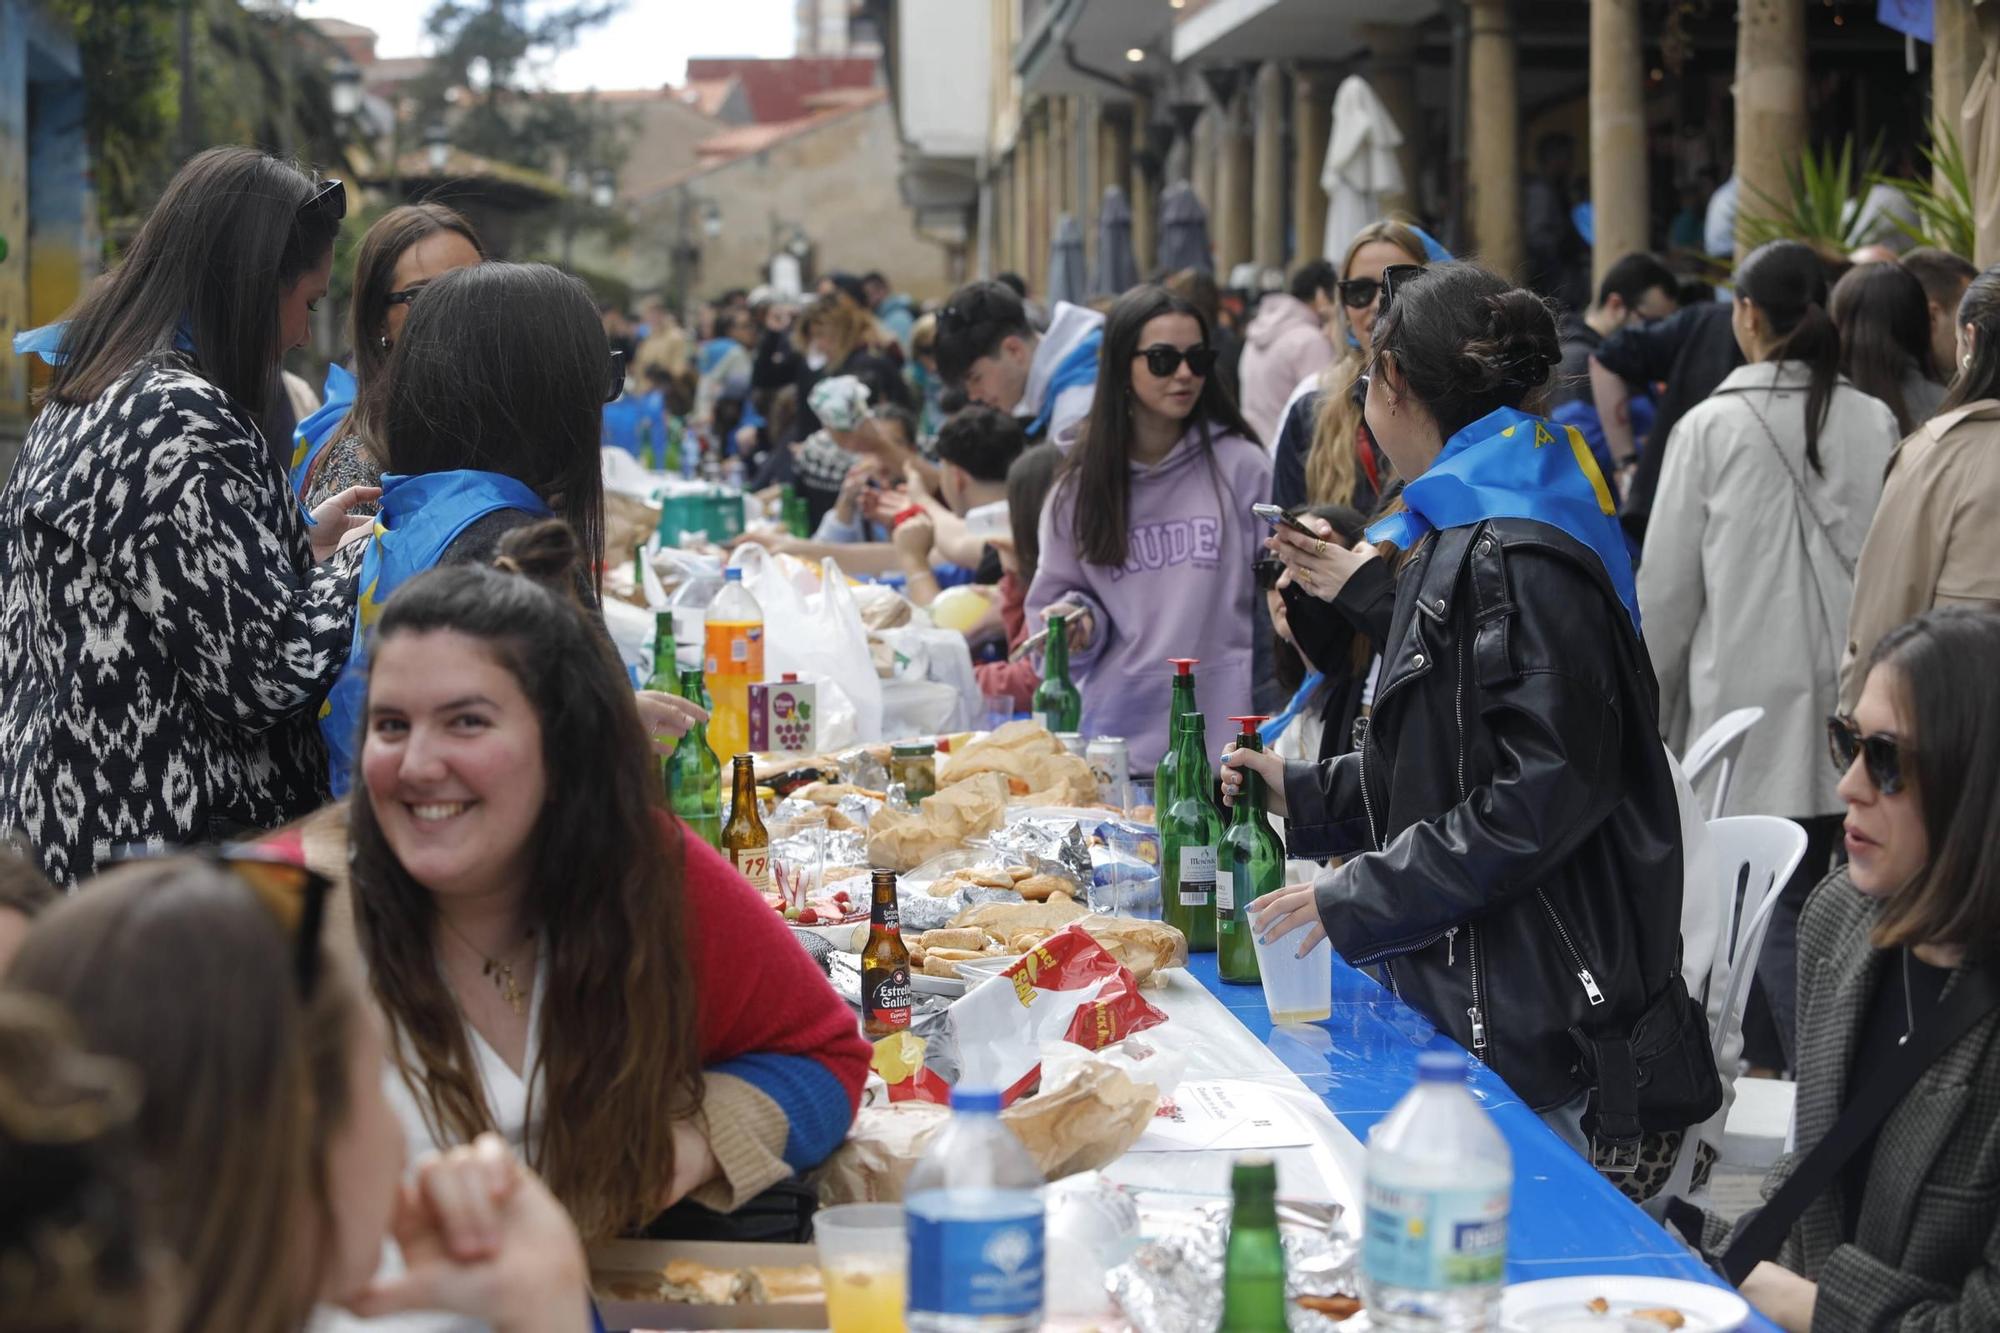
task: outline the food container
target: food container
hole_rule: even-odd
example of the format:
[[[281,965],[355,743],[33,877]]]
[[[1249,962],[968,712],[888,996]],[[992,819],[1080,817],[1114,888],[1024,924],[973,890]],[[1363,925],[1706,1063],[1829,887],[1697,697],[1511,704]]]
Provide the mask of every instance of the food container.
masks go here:
[[[1121,737],[1100,735],[1091,739],[1085,754],[1098,784],[1100,802],[1128,812],[1132,804],[1128,743]]]
[[[588,1252],[592,1286],[600,1318],[609,1333],[639,1330],[825,1329],[829,1324],[823,1293],[808,1300],[772,1301],[764,1304],[688,1303],[666,1300],[660,1291],[662,1275],[671,1262],[691,1262],[719,1271],[765,1269],[818,1271],[819,1257],[814,1245],[619,1240],[592,1245]]]
[[[794,673],[786,673],[777,681],[751,683],[748,688],[749,748],[755,752],[816,753],[818,740],[816,683],[799,681]]]
[[[912,806],[937,792],[936,746],[930,741],[898,742],[891,747],[889,779],[892,784],[899,784],[903,787],[906,799]]]

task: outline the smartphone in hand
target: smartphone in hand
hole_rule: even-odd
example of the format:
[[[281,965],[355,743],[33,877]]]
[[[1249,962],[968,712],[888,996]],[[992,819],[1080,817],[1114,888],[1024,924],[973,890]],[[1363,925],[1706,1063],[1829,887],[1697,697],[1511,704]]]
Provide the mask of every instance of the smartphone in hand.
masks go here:
[[[1286,512],[1281,506],[1265,503],[1252,504],[1253,514],[1265,520],[1274,530],[1279,526],[1283,526],[1309,538],[1318,539],[1320,534],[1308,528]]]

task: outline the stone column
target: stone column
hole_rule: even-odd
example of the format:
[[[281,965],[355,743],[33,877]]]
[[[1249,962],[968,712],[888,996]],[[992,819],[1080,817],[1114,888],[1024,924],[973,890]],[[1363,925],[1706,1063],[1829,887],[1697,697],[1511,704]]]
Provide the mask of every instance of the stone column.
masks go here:
[[[1028,121],[1024,118],[1017,127],[1015,145],[1010,160],[1010,193],[1012,201],[1013,222],[1010,235],[1008,268],[1024,275],[1030,260],[1031,209],[1032,205],[1031,172],[1031,134]]]
[[[1049,100],[1051,158],[1050,167],[1052,193],[1051,220],[1051,235],[1055,219],[1066,213],[1074,215],[1076,211],[1074,164],[1075,160],[1077,121],[1075,99],[1067,96],[1058,96]]]
[[[1129,124],[1130,136],[1125,179],[1133,217],[1132,238],[1137,269],[1142,280],[1151,277],[1157,256],[1156,228],[1158,204],[1158,191],[1155,181],[1147,176],[1138,147],[1144,141],[1152,110],[1150,99],[1141,97],[1135,99]]]
[[[1301,261],[1316,257],[1326,257],[1338,264],[1340,255],[1322,256],[1329,200],[1320,183],[1330,133],[1332,86],[1316,73],[1298,68],[1293,74],[1293,130],[1294,144],[1292,201],[1295,259]]]
[[[1415,215],[1419,198],[1418,179],[1423,128],[1416,83],[1416,68],[1419,33],[1416,27],[1385,24],[1364,25],[1360,32],[1371,53],[1365,74],[1404,138],[1397,155],[1405,182],[1404,194],[1387,198],[1388,210]],[[1340,256],[1328,256],[1337,263]],[[1326,93],[1330,101],[1333,89]]]
[[[1257,72],[1254,87],[1255,115],[1253,157],[1252,257],[1259,266],[1283,271],[1286,264],[1285,145],[1286,77],[1277,62],[1266,62]]]
[[[1222,110],[1212,104],[1205,108],[1195,123],[1191,138],[1192,173],[1190,182],[1197,196],[1212,218],[1218,207],[1219,142]]]
[[[1521,211],[1521,179],[1515,33],[1508,0],[1468,0],[1470,24],[1467,115],[1469,213],[1476,257],[1492,271],[1518,280],[1524,258]],[[1767,3],[1771,0],[1746,0],[1746,4]]]
[[[1023,276],[1027,278],[1031,291],[1042,294],[1048,275],[1054,194],[1052,189],[1051,106],[1045,101],[1037,110],[1032,121],[1030,242],[1027,256],[1029,269]]]
[[[1974,0],[1934,0],[1934,27],[1932,95],[1933,126],[1941,124],[1962,141],[1961,117],[1968,92],[1984,51]]]
[[[1234,90],[1229,104],[1217,121],[1216,201],[1211,210],[1211,232],[1216,246],[1217,281],[1225,286],[1234,267],[1253,258],[1252,219],[1254,204],[1251,133],[1248,124],[1252,94],[1248,79]]]
[[[1767,209],[1759,194],[1780,201],[1789,196],[1788,172],[1801,158],[1807,146],[1805,0],[1742,0],[1739,10],[1738,47],[1735,83],[1735,134],[1738,193],[1736,257],[1739,263],[1750,247],[1746,238],[1749,222]]]
[[[1590,138],[1589,159],[1594,220],[1593,288],[1602,280],[1607,269],[1622,256],[1649,247],[1648,169],[1642,60],[1641,0],[1591,0],[1589,46],[1590,70]]]

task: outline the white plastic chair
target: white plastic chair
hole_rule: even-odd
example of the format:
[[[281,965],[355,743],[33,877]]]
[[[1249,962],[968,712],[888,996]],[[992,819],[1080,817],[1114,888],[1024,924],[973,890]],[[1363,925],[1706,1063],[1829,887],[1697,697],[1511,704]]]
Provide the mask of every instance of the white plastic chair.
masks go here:
[[[1765,715],[1762,707],[1748,707],[1732,711],[1719,719],[1689,746],[1680,763],[1690,786],[1698,785],[1710,771],[1714,769],[1714,785],[1709,817],[1712,821],[1721,818],[1731,786],[1736,765],[1749,730]]]
[[[1782,889],[1805,856],[1807,833],[1792,820],[1766,816],[1738,816],[1710,820],[1707,827],[1719,877],[1716,889],[1724,898],[1721,919],[1727,923],[1726,971],[1710,978],[1709,986],[1724,985],[1722,1010],[1711,1034],[1712,1051],[1720,1068],[1726,1051],[1735,1044],[1765,934]],[[1688,1130],[1668,1184],[1653,1201],[1663,1208],[1666,1198],[1688,1194],[1695,1163],[1697,1143],[1717,1131],[1725,1132],[1737,1103],[1729,1098],[1709,1121]],[[1755,1099],[1760,1106],[1769,1099],[1760,1096]]]

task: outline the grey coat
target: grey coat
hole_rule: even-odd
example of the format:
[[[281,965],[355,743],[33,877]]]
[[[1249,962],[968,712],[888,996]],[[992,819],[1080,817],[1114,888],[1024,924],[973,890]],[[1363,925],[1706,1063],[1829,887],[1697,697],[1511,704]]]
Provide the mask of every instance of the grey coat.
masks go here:
[[[1812,1330],[1839,1333],[1895,1329],[1907,1333],[2000,1329],[2000,1013],[1990,1015],[1937,1059],[1883,1124],[1874,1149],[1854,1242],[1842,1243],[1842,1182],[1831,1183],[1803,1213],[1780,1252],[1777,1262],[1819,1284]],[[1879,916],[1879,905],[1854,888],[1842,868],[1820,885],[1803,910],[1799,941],[1797,1150],[1777,1161],[1762,1187],[1767,1200],[1831,1129],[1849,1093],[1853,1055],[1874,983],[1896,955],[1873,949],[1869,936]],[[1702,1248],[1720,1254],[1733,1232],[1723,1218],[1707,1216]],[[1944,993],[1948,996],[1963,982],[1955,976]]]

